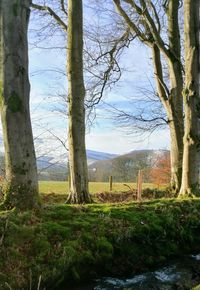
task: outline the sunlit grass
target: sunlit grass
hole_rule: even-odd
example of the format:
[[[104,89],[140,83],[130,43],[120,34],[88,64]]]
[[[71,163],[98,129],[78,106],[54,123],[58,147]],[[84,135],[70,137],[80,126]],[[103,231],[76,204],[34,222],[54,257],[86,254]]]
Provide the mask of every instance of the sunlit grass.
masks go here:
[[[200,199],[159,199],[149,201],[114,204],[99,204],[95,203],[87,205],[50,204],[34,211],[20,211],[16,210],[0,213],[0,230],[2,242],[0,249],[0,290],[13,289],[30,289],[30,280],[33,289],[37,289],[38,277],[42,276],[42,284],[45,289],[67,289],[61,284],[64,280],[65,287],[80,281],[90,280],[104,274],[115,277],[120,273],[124,276],[128,276],[138,272],[138,264],[140,272],[149,271],[156,266],[178,256],[194,253],[199,253],[200,245]],[[9,287],[5,287],[8,283]]]
[[[52,193],[61,194],[67,194],[69,189],[68,182],[56,181],[40,181],[39,184],[39,189],[41,193],[46,193],[44,194]],[[102,192],[109,191],[109,183],[107,182],[91,182],[90,181],[89,186],[90,193],[97,193]],[[136,187],[136,183],[113,183],[113,192],[117,191],[117,192],[121,191],[125,191],[129,190],[129,187],[131,188],[135,189]],[[156,188],[158,187],[154,184],[150,183],[144,183],[142,188]],[[165,187],[163,186],[160,188],[162,189]],[[130,186],[128,187],[126,185]]]

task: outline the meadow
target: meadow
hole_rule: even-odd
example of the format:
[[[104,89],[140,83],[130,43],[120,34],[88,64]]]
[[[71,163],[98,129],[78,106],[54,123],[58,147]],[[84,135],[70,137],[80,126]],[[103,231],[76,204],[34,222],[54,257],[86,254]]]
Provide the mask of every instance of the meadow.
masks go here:
[[[60,181],[40,181],[39,184],[39,189],[40,193],[47,194],[53,193],[58,194],[64,194],[68,193],[69,189],[69,185],[68,182]],[[93,194],[103,192],[108,192],[109,190],[109,183],[107,182],[90,182],[89,185],[89,190],[91,194]],[[114,183],[113,181],[113,188],[112,192],[122,192],[127,191],[131,189],[136,189],[137,186],[136,183]],[[150,183],[144,183],[143,186],[144,190],[146,188],[155,188],[159,187],[154,184]],[[160,189],[164,189],[164,186],[161,186]]]

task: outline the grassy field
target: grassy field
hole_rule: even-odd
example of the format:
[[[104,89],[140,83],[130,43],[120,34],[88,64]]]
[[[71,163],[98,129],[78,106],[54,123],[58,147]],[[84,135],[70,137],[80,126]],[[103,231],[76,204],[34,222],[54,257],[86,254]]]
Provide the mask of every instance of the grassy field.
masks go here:
[[[47,194],[52,193],[61,194],[65,194],[67,193],[69,188],[68,186],[68,182],[54,181],[40,181],[39,184],[39,189],[41,193]],[[102,192],[109,191],[109,183],[103,182],[91,182],[90,184],[89,182],[89,187],[90,193],[97,193]],[[113,192],[118,191],[126,191],[130,189],[122,183],[113,183]],[[143,183],[143,188],[155,188],[156,186],[154,184],[146,183],[144,185]],[[136,188],[136,184],[134,183],[125,183],[132,188]]]

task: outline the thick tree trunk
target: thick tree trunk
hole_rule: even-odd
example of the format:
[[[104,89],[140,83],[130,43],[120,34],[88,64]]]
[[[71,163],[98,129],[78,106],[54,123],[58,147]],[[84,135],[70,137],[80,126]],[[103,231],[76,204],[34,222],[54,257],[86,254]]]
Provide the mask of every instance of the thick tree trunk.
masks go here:
[[[171,121],[169,125],[170,135],[170,148],[171,168],[171,187],[172,191],[177,195],[179,191],[181,186],[182,172],[182,168],[183,148],[183,136],[182,132],[177,124],[177,122],[173,120],[174,121]]]
[[[181,184],[182,172],[183,148],[183,138],[184,132],[183,115],[182,94],[183,84],[182,75],[180,69],[177,64],[169,65],[169,73],[171,85],[169,100],[169,108],[168,114],[170,134],[171,152],[171,173],[172,171],[171,180],[171,186],[172,190],[178,193],[180,189]]]
[[[67,70],[68,80],[68,90],[69,112],[69,126],[68,131],[69,153],[69,157],[71,181],[71,185],[68,202],[71,203],[91,203],[91,198],[88,191],[88,177],[87,162],[85,140],[85,110],[84,105],[85,91],[83,75],[83,29],[82,0],[68,0],[68,51],[67,49],[68,57],[68,66]]]
[[[183,118],[183,103],[182,99],[183,81],[183,73],[181,59],[180,29],[179,28],[179,0],[169,0],[167,9],[168,25],[168,33],[170,53],[170,57],[167,59],[168,63],[168,67],[170,83],[170,89],[169,96],[168,100],[170,109],[168,113],[170,122],[169,123],[170,134],[171,150],[171,186],[172,190],[178,193],[180,189],[181,184],[182,172],[183,148],[184,123]]]
[[[184,143],[183,164],[183,168],[182,183],[180,191],[179,196],[186,196],[194,194],[199,191],[199,163],[200,155],[199,151],[200,145],[200,106],[199,77],[199,9],[200,5],[199,0],[184,0],[184,13],[185,45],[185,88],[183,94],[185,110],[185,128]]]
[[[38,186],[36,162],[30,117],[29,104],[29,96],[30,88],[28,74],[28,46],[27,33],[30,10],[30,0],[0,0],[0,70],[1,118],[2,122],[5,152],[6,180],[7,184],[5,200],[5,205],[11,207],[15,206],[21,209],[34,208],[38,203]]]
[[[183,144],[183,116],[181,103],[183,99],[180,99],[181,91],[181,81],[179,87],[175,91],[175,84],[177,83],[175,75],[171,81],[171,87],[172,87],[171,91],[173,92],[173,96],[168,97],[167,87],[166,89],[163,77],[163,72],[161,60],[160,51],[155,43],[152,47],[152,52],[154,68],[155,76],[157,86],[157,90],[160,99],[165,109],[167,114],[170,133],[170,138],[171,146],[170,150],[171,164],[171,187],[174,193],[178,193],[181,185],[182,171]],[[180,108],[177,113],[175,103],[173,102],[177,102],[177,106]],[[177,79],[182,78],[181,74],[177,74]]]

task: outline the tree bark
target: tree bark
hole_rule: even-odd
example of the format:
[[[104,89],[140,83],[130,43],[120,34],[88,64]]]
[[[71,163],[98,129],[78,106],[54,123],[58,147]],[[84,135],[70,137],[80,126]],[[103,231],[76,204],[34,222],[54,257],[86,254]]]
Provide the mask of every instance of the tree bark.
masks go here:
[[[67,73],[68,77],[68,91],[69,113],[68,137],[69,147],[69,157],[71,181],[71,186],[68,201],[70,203],[91,203],[91,198],[88,191],[88,175],[86,151],[85,140],[85,110],[84,105],[85,91],[83,75],[83,29],[82,0],[68,0],[68,47],[67,51],[68,55],[67,59],[68,59]]]
[[[171,187],[172,191],[177,195],[180,189],[182,176],[182,169],[183,149],[183,135],[181,131],[179,129],[178,122],[176,122],[173,118],[173,122],[172,120],[169,125],[170,137],[170,148],[171,168]]]
[[[33,208],[38,205],[38,184],[36,162],[33,140],[32,130],[30,116],[29,101],[30,87],[28,73],[28,45],[27,34],[31,0],[1,0],[0,3],[0,96],[1,116],[3,131],[5,154],[6,180],[7,185],[4,206],[15,207],[22,209]]]
[[[185,196],[189,196],[198,192],[199,192],[199,163],[200,155],[199,151],[200,147],[200,103],[199,80],[199,13],[200,5],[199,0],[184,0],[184,22],[185,44],[185,86],[183,94],[184,101],[185,115],[185,129],[184,142],[183,165],[182,185],[180,190],[179,197]]]
[[[170,133],[171,151],[171,186],[172,190],[178,193],[180,189],[181,184],[182,172],[183,148],[184,123],[183,118],[183,102],[182,98],[183,82],[183,72],[181,60],[181,47],[180,40],[179,17],[179,0],[169,0],[167,8],[168,26],[168,35],[169,41],[170,57],[167,58],[168,64],[168,68],[170,81],[169,104],[170,110],[169,114],[171,118],[169,124]]]
[[[171,146],[170,150],[171,166],[171,187],[174,193],[178,193],[180,189],[181,184],[182,172],[182,168],[183,146],[183,129],[182,118],[183,120],[182,112],[177,113],[175,109],[176,108],[173,104],[174,100],[179,99],[178,104],[180,100],[179,95],[173,94],[173,98],[169,98],[170,93],[167,88],[164,81],[163,76],[163,71],[162,67],[160,51],[155,42],[152,47],[152,52],[155,78],[157,87],[157,91],[160,99],[165,109],[168,118],[168,122],[170,134],[170,140]],[[179,92],[180,95],[180,89]]]

